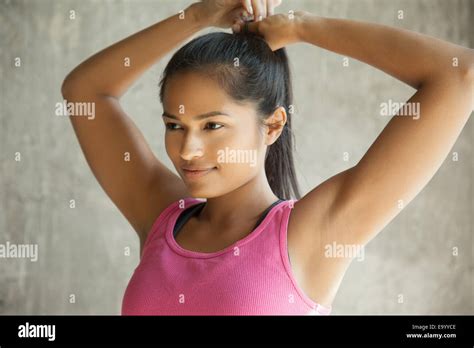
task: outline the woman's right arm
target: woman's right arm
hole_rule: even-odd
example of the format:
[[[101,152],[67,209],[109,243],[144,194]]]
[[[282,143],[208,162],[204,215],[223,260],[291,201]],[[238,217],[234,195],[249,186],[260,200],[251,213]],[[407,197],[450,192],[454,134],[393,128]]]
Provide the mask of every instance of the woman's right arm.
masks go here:
[[[143,135],[119,104],[119,99],[136,80],[150,67],[180,43],[206,26],[201,17],[197,15],[195,3],[184,10],[184,18],[180,19],[180,14],[172,16],[121,41],[114,44],[89,58],[68,74],[63,83],[61,91],[67,102],[78,103],[93,103],[95,110],[94,118],[83,115],[70,116],[72,125],[86,159],[93,173],[106,193],[131,224],[141,239],[145,238],[157,215],[170,203],[188,195],[185,185],[180,178],[173,173],[155,157]]]

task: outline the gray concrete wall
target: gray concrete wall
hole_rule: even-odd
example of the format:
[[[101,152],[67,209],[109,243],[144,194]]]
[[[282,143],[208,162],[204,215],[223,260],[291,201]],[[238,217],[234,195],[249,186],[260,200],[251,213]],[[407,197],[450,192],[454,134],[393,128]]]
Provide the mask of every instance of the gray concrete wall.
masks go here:
[[[0,258],[0,314],[120,314],[122,295],[139,258],[138,239],[126,220],[107,197],[89,169],[67,118],[54,116],[55,104],[62,101],[60,86],[66,74],[88,56],[125,37],[171,15],[186,7],[190,1],[0,0],[1,80],[0,147],[0,243],[33,243],[38,245],[38,260]],[[473,313],[472,211],[473,123],[471,118],[451,151],[458,153],[459,161],[448,158],[428,185],[366,248],[365,262],[353,262],[347,273],[334,303],[334,314],[438,314]],[[412,88],[369,66],[350,59],[350,67],[343,67],[341,56],[309,45],[300,44],[288,47],[293,69],[297,112],[295,119],[297,150],[297,170],[304,193],[333,175],[357,163],[389,120],[379,116],[379,103],[389,100],[405,101],[415,92]],[[348,18],[398,26],[428,34],[462,45],[473,47],[474,0],[285,0],[279,12],[302,9],[324,16]],[[162,125],[156,84],[170,54],[146,73],[128,92],[123,100],[124,109],[131,115],[150,143],[158,158],[172,168],[164,150]],[[397,10],[404,10],[404,20],[397,20]],[[15,57],[21,57],[21,67],[15,67]],[[343,152],[349,152],[349,161],[343,161]],[[70,20],[70,9],[75,11],[76,19]],[[21,154],[21,161],[14,160],[17,152]],[[453,247],[458,247],[458,256],[453,255]],[[72,198],[76,205],[70,208]]]

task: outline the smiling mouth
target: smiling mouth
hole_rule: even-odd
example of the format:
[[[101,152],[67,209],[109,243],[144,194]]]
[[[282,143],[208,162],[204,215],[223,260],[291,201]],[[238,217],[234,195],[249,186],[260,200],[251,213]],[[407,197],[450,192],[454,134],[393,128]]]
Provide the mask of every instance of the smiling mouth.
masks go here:
[[[195,179],[200,178],[208,174],[218,168],[215,167],[213,168],[202,170],[193,170],[183,169],[183,172],[186,178],[189,179]]]

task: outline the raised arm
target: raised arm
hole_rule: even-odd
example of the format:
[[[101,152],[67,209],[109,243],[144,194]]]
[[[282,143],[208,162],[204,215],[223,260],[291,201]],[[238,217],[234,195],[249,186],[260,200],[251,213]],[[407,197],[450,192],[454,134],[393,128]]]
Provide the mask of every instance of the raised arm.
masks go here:
[[[62,96],[70,103],[77,103],[81,105],[80,111],[89,110],[83,103],[94,104],[95,116],[76,114],[70,119],[86,159],[100,185],[138,233],[142,243],[159,213],[172,202],[189,195],[184,182],[156,158],[140,131],[132,120],[121,108],[119,99],[145,71],[179,44],[202,29],[209,27],[230,28],[235,18],[239,18],[245,9],[252,10],[255,15],[264,17],[280,4],[281,0],[203,0],[192,4],[183,11],[126,38],[97,53],[82,63],[66,76],[62,86]]]
[[[474,50],[457,45],[426,35],[399,28],[376,24],[345,19],[325,18],[316,16],[306,12],[301,12],[301,17],[298,25],[300,40],[345,56],[351,57],[368,64],[383,71],[416,89],[420,89],[425,84],[446,79],[454,79],[459,83],[459,78],[468,83],[472,82],[474,65]]]
[[[123,110],[119,103],[119,99],[126,91],[144,72],[181,42],[204,27],[204,23],[196,19],[195,7],[191,6],[182,13],[174,15],[121,41],[97,53],[76,67],[65,79],[62,86],[62,95],[70,103],[93,103],[95,110],[95,117],[71,116],[70,119],[86,159],[100,185],[142,238],[151,226],[155,217],[167,204],[187,194],[182,180],[163,165],[154,155],[142,134],[133,121]]]
[[[298,42],[308,43],[369,64],[414,87],[417,91],[390,121],[357,165],[330,178],[311,191],[296,203],[294,213],[299,226],[298,231],[293,237],[305,259],[320,263],[321,249],[335,241],[341,244],[366,244],[390,222],[426,185],[440,167],[455,142],[473,110],[474,94],[474,50],[466,48],[425,35],[402,29],[376,24],[343,19],[323,18],[304,11],[297,11],[288,15],[274,15],[259,23],[251,23],[247,28],[252,32],[262,35],[273,50]],[[233,31],[241,31],[244,26],[240,23]],[[381,110],[374,110],[375,115]]]
[[[340,19],[322,18],[304,12],[298,26],[301,41],[365,62],[414,87],[417,91],[390,121],[357,165],[327,180],[305,196],[300,203],[309,211],[320,207],[326,215],[313,223],[318,227],[326,226],[330,234],[321,238],[328,242],[335,240],[343,244],[366,244],[390,222],[427,184],[444,161],[467,121],[473,109],[474,94],[474,51],[470,49],[407,30],[369,23]],[[419,115],[413,113],[419,106]]]

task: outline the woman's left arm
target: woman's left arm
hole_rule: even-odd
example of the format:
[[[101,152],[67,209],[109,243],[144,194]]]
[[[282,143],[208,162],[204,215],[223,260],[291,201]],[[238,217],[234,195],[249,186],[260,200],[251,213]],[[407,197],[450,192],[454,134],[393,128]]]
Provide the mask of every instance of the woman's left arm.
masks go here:
[[[375,67],[383,71],[418,90],[426,84],[447,79],[464,84],[472,84],[474,67],[474,50],[457,45],[426,35],[403,29],[365,22],[341,19],[319,17],[306,12],[300,12],[298,31],[300,41],[312,44],[339,54],[351,57]]]
[[[316,207],[320,208],[325,200],[326,213],[324,221],[314,221],[315,227],[323,227],[335,234],[323,239],[346,244],[366,244],[382,230],[427,184],[440,167],[459,136],[473,109],[474,99],[474,50],[411,31],[375,24],[342,19],[321,18],[303,11],[296,24],[299,40],[367,63],[414,87],[417,91],[390,121],[359,162],[353,167],[329,179],[314,189],[300,200],[301,207],[309,212]],[[419,115],[405,116],[411,106],[411,113],[419,106]]]

